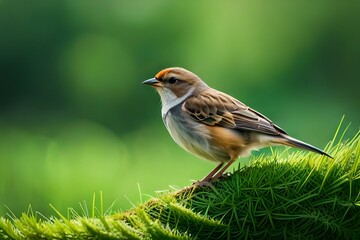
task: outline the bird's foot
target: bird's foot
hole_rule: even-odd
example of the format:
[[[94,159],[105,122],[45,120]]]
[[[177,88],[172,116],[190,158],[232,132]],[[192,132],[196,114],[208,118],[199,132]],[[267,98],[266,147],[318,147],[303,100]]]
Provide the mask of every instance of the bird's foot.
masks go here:
[[[203,180],[195,182],[192,184],[192,187],[208,187],[212,186],[211,182],[208,180]]]
[[[218,177],[215,178],[215,177],[209,179],[205,178],[204,179],[193,183],[192,186],[193,187],[209,187],[213,186],[212,183],[212,182],[223,179],[227,178],[231,176],[231,173],[227,172],[228,173],[224,173]]]
[[[184,193],[187,192],[192,191],[199,187],[212,187],[212,185],[210,181],[206,180],[203,180],[199,181],[193,182],[193,184],[177,191],[175,192],[178,194]]]
[[[193,184],[189,186],[184,188],[177,192],[182,192],[197,188],[198,187],[213,187],[213,186],[212,182],[215,181],[226,178],[232,175],[230,174],[232,173],[227,172],[229,173],[225,173],[220,176],[216,178],[212,178],[208,179],[209,178],[204,178],[204,179],[199,181],[193,182]]]

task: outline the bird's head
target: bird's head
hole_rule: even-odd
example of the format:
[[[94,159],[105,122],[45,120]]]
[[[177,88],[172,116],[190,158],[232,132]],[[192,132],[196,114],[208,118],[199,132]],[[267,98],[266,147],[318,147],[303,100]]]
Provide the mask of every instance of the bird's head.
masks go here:
[[[207,89],[208,87],[198,76],[191,72],[183,68],[177,67],[173,67],[164,69],[157,73],[154,78],[149,79],[143,82],[143,83],[151,86],[155,88],[159,94],[161,98],[163,105],[171,104],[180,100],[184,100],[193,94],[196,94],[202,91]]]

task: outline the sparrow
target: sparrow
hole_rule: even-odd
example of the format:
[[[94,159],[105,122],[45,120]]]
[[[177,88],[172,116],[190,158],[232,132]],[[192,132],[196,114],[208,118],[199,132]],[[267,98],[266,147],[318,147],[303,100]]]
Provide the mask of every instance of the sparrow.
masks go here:
[[[209,182],[220,177],[229,166],[240,157],[248,156],[252,150],[260,149],[266,147],[280,145],[284,145],[312,151],[332,158],[329,154],[311,145],[291,137],[282,129],[273,123],[270,119],[231,96],[227,94],[209,87],[202,79],[193,73],[183,68],[177,67],[163,69],[153,77],[142,83],[152,86],[157,91],[160,96],[162,104],[161,112],[163,121],[168,131],[175,142],[184,149],[190,153],[200,158],[218,163],[215,169],[206,176],[200,182]]]

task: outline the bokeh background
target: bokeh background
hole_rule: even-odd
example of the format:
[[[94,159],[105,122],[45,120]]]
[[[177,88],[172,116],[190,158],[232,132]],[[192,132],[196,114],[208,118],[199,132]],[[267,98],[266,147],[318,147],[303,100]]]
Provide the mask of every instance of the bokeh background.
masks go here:
[[[343,114],[347,123],[352,122],[349,132],[349,137],[358,130],[360,119],[360,27],[359,1],[352,4],[341,4],[337,1],[301,1],[281,2],[251,1],[238,3],[227,1],[13,1],[0,0],[0,215],[4,215],[10,209],[18,216],[31,204],[33,209],[47,215],[55,214],[48,204],[52,204],[63,214],[69,206],[79,210],[79,202],[86,201],[90,206],[94,193],[103,192],[105,208],[115,201],[114,209],[125,210],[140,201],[144,194],[155,195],[155,191],[167,190],[172,186],[182,187],[191,184],[191,179],[200,179],[213,168],[216,164],[199,160],[179,148],[171,139],[163,125],[160,115],[160,101],[155,91],[139,83],[154,76],[160,69],[171,66],[182,66],[198,74],[211,86],[231,94],[267,116],[294,136],[322,148],[330,141]],[[246,160],[239,160],[242,165]]]

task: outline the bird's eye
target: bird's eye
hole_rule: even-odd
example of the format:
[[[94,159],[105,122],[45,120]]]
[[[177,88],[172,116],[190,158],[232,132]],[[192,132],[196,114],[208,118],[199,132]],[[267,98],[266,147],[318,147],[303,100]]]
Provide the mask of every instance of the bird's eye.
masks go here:
[[[171,84],[173,84],[177,82],[177,79],[174,77],[170,77],[172,78],[169,78],[168,82]]]

